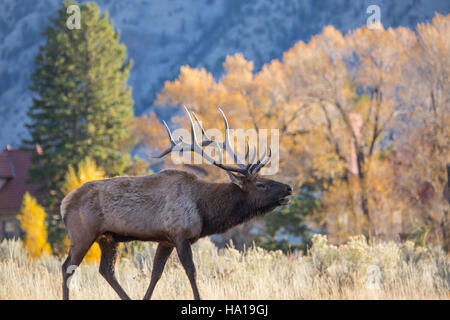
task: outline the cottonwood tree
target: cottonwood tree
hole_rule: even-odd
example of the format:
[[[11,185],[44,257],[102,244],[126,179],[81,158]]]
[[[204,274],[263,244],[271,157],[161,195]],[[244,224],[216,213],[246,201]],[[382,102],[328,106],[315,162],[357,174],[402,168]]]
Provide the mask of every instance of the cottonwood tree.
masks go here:
[[[411,64],[408,69],[409,78],[406,83],[409,89],[407,99],[411,104],[406,115],[406,120],[401,127],[402,134],[399,143],[399,150],[398,161],[402,164],[399,168],[398,192],[407,204],[405,211],[408,221],[414,222],[415,227],[405,229],[410,234],[429,231],[429,239],[441,244],[449,251],[450,241],[445,235],[450,228],[448,212],[445,208],[446,204],[441,198],[441,192],[446,182],[446,164],[450,158],[450,20],[450,15],[444,16],[437,14],[430,23],[422,23],[417,26],[417,41],[414,48],[410,53]]]
[[[316,213],[311,220],[313,226],[329,233],[334,241],[341,242],[350,235],[362,233],[369,237],[393,239],[415,224],[411,211],[418,212],[408,198],[420,198],[416,186],[428,181],[436,191],[442,186],[441,178],[448,155],[448,92],[448,38],[448,25],[450,18],[437,15],[431,24],[419,25],[416,33],[406,28],[387,29],[381,28],[371,30],[363,27],[343,35],[333,27],[327,27],[307,43],[299,42],[285,52],[282,59],[275,59],[255,73],[252,63],[239,54],[227,57],[224,63],[224,75],[217,80],[206,70],[182,66],[178,79],[167,82],[156,100],[157,104],[174,106],[189,105],[209,126],[223,129],[215,116],[217,105],[233,116],[233,126],[244,128],[278,128],[280,132],[280,171],[286,180],[295,185],[297,190],[306,185],[320,192],[320,205],[315,208]],[[421,217],[434,214],[423,206]],[[424,152],[417,152],[418,143],[423,147]]]

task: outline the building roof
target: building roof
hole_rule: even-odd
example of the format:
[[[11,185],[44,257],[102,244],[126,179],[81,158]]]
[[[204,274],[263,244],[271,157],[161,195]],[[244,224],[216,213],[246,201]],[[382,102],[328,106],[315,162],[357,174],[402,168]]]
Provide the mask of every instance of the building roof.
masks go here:
[[[23,196],[27,191],[33,194],[38,187],[35,185],[27,184],[28,174],[27,175],[28,169],[31,165],[31,156],[34,151],[30,150],[26,150],[12,149],[9,147],[0,152],[0,180],[6,180],[2,187],[0,183],[0,211],[16,211],[20,210]]]
[[[9,155],[9,154],[6,150],[2,152],[0,152],[0,179],[4,179],[13,178],[12,164]]]

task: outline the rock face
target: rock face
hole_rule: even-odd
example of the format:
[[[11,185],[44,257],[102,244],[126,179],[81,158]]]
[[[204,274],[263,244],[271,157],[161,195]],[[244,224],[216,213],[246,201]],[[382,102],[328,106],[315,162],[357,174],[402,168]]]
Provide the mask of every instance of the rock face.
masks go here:
[[[331,24],[343,32],[364,25],[369,15],[366,11],[369,5],[378,4],[381,10],[381,21],[385,27],[407,26],[414,27],[418,22],[429,21],[435,13],[448,14],[450,10],[450,2],[438,0],[375,1],[371,0],[354,1],[348,0],[281,0],[277,1],[265,0],[242,1],[236,0],[176,0],[166,1],[134,0],[130,1],[96,0],[103,12],[108,11],[115,27],[121,29],[121,38],[128,48],[129,56],[135,61],[130,77],[136,114],[150,110],[156,94],[162,87],[165,80],[171,80],[176,77],[180,66],[188,64],[194,67],[204,67],[218,76],[222,71],[222,64],[226,55],[241,51],[247,59],[254,61],[257,69],[273,58],[280,58],[283,52],[299,40],[308,40],[313,35],[319,33],[324,26]],[[0,121],[0,149],[8,143],[16,147],[27,133],[24,127],[26,112],[31,103],[31,94],[28,89],[30,83],[29,76],[33,69],[34,56],[39,45],[45,43],[41,33],[48,24],[48,16],[53,15],[61,4],[60,0],[23,0],[19,1],[0,1]]]

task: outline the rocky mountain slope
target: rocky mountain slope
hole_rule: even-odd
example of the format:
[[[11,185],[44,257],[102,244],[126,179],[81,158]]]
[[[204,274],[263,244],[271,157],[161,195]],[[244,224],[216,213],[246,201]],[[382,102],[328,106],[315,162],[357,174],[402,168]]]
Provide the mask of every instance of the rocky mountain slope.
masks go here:
[[[115,27],[121,30],[121,38],[128,48],[129,55],[134,61],[129,82],[132,87],[136,114],[153,109],[152,103],[157,93],[162,87],[165,80],[171,80],[176,77],[180,66],[187,64],[196,67],[205,67],[217,76],[221,74],[223,61],[226,55],[241,52],[259,68],[271,59],[281,57],[282,53],[299,40],[307,40],[327,25],[332,25],[344,32],[365,24],[368,16],[366,10],[369,5],[376,4],[381,7],[381,21],[386,27],[403,25],[413,27],[419,22],[430,20],[436,12],[447,15],[450,11],[450,0],[403,0],[399,1],[351,0],[253,0],[249,1],[235,0],[169,0],[165,1],[143,0],[96,0],[103,12],[108,11]],[[26,112],[31,103],[32,96],[28,89],[30,83],[29,76],[33,69],[33,61],[39,45],[45,43],[41,33],[48,24],[48,17],[53,14],[61,4],[62,0],[0,0],[0,121],[0,149],[9,144],[19,147],[21,139],[28,134],[23,124],[27,121]],[[163,118],[170,114],[160,113]]]

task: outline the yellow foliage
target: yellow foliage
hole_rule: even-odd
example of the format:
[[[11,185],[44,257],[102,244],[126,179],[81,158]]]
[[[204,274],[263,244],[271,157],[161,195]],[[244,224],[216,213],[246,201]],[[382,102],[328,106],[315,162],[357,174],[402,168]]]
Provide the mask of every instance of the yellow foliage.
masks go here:
[[[101,255],[101,250],[97,242],[94,242],[90,249],[89,250],[86,254],[83,260],[85,262],[99,262]],[[64,240],[64,245],[66,249],[67,252],[65,253],[67,254],[68,251],[70,246],[70,241],[67,236]]]
[[[246,60],[242,54],[227,56],[224,62],[224,75],[216,80],[208,70],[183,66],[177,79],[166,82],[155,103],[174,106],[189,105],[199,116],[205,128],[224,129],[216,107],[221,107],[229,117],[231,127],[245,129],[279,128],[280,143],[279,147],[280,170],[278,178],[299,188],[305,181],[316,181],[323,194],[323,219],[320,223],[340,239],[359,233],[386,239],[394,239],[410,225],[411,217],[421,216],[421,220],[434,225],[435,234],[445,234],[446,226],[439,226],[440,215],[433,219],[430,212],[444,212],[441,208],[430,209],[431,204],[425,206],[415,186],[430,185],[430,196],[436,197],[431,203],[440,204],[436,195],[442,192],[446,162],[450,162],[449,133],[450,111],[448,102],[450,98],[449,64],[450,46],[450,15],[444,16],[437,14],[431,23],[418,24],[416,32],[404,27],[372,30],[364,26],[344,35],[330,25],[308,42],[300,41],[284,53],[282,59],[274,59],[255,73],[253,63]],[[158,130],[153,134],[163,136],[164,130]],[[411,214],[409,207],[414,207],[415,214]]]
[[[85,256],[83,260],[83,261],[88,262],[99,262],[100,260],[101,255],[101,251],[99,246],[97,242],[94,242],[94,243],[89,250]]]
[[[17,217],[20,222],[21,227],[25,234],[25,240],[24,242],[25,248],[32,258],[39,258],[42,254],[44,252],[51,254],[51,248],[47,241],[47,228],[45,222],[45,218],[46,214],[43,207],[36,202],[38,201],[27,192],[24,196],[23,199],[21,211]]]
[[[65,182],[63,188],[63,192],[66,194],[74,190],[86,182],[90,181],[95,180],[103,179],[105,174],[103,169],[97,166],[94,161],[90,157],[86,157],[83,161],[79,163],[77,172],[73,167],[74,166],[69,166],[69,169],[65,177]]]
[[[86,157],[83,161],[79,163],[77,172],[73,167],[74,166],[69,166],[69,169],[65,177],[65,182],[63,186],[63,192],[67,194],[72,191],[79,187],[86,182],[90,181],[95,180],[103,179],[105,174],[103,169],[97,165],[90,157]],[[99,245],[96,243],[94,243],[86,255],[84,261],[88,262],[100,260],[101,252]]]

